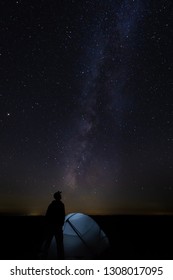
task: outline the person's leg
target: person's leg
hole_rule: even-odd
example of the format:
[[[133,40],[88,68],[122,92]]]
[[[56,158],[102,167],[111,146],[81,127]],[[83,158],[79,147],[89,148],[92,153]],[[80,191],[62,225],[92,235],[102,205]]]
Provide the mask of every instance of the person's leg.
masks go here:
[[[47,232],[46,238],[43,244],[42,249],[42,257],[45,259],[47,259],[48,255],[49,248],[54,234],[52,230],[48,231],[50,232]]]
[[[59,229],[57,229],[56,232],[55,236],[57,248],[57,258],[60,259],[64,259],[64,251],[63,236],[63,232],[61,228]]]

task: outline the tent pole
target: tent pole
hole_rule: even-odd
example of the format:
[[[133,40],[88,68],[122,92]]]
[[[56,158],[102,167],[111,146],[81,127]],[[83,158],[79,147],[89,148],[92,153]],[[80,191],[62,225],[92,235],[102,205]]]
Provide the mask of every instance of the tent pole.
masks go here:
[[[93,257],[95,255],[93,254],[91,249],[87,244],[82,238],[80,234],[74,226],[69,220],[69,218],[67,221],[78,236],[80,239],[84,244],[87,248]]]

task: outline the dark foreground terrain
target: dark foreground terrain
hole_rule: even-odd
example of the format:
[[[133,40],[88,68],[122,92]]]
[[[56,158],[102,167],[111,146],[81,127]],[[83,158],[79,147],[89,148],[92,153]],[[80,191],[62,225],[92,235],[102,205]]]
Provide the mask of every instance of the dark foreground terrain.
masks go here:
[[[162,259],[164,260],[173,259],[173,216],[131,216],[122,215],[118,216],[91,216],[101,227],[108,237],[110,242],[110,249],[101,256],[101,259],[145,259],[155,259],[157,260]],[[44,221],[44,217],[20,217],[0,216],[0,259],[29,259],[33,260],[38,259],[38,254],[44,238],[45,226]]]

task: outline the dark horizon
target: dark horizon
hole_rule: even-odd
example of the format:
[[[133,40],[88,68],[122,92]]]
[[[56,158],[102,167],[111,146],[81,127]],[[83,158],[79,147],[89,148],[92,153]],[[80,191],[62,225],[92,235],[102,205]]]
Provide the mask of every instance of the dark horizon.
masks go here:
[[[173,212],[172,211],[168,212],[170,211],[163,212],[165,211],[149,211],[151,210],[146,211],[137,209],[136,210],[126,211],[122,211],[114,213],[109,213],[107,214],[99,212],[97,213],[92,212],[88,213],[88,212],[75,211],[67,212],[66,215],[70,214],[71,213],[81,213],[90,216],[110,217],[113,216],[173,216]],[[0,212],[0,217],[39,217],[45,217],[45,213],[39,213],[33,212],[29,213],[19,212],[13,212],[3,211],[5,212]]]

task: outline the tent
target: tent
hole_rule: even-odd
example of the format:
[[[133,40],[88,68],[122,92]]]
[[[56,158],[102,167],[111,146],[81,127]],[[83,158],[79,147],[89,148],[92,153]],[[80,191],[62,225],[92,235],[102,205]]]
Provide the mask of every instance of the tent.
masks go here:
[[[99,225],[89,216],[81,213],[72,213],[67,215],[65,219],[64,227],[63,231],[64,239],[64,243],[65,259],[95,259],[100,257],[109,247],[109,241],[105,233],[101,229]],[[51,244],[49,252],[49,259],[56,259],[56,243],[55,238],[53,238]]]

